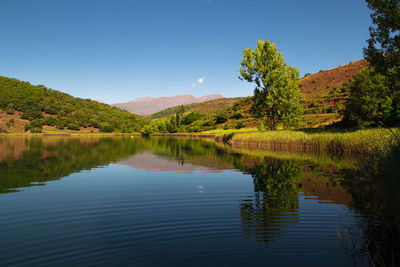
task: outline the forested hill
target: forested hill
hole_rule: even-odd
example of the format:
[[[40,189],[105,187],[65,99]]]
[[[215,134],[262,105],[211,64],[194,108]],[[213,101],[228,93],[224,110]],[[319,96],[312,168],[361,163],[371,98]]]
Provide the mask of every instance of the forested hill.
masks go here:
[[[4,110],[9,114],[20,114],[20,118],[29,120],[29,124],[25,128],[25,130],[40,131],[43,125],[55,126],[59,129],[67,128],[73,130],[77,130],[88,127],[98,128],[104,132],[110,132],[116,130],[120,130],[126,132],[139,131],[143,125],[143,118],[115,107],[88,99],[80,99],[59,91],[47,88],[42,85],[35,86],[27,82],[20,81],[16,79],[0,76],[0,109]]]
[[[184,105],[185,107],[185,112],[198,112],[202,114],[213,114],[225,109],[234,105],[234,103],[242,99],[244,97],[237,97],[233,98],[221,98],[207,101],[199,103],[188,104]],[[174,106],[176,107],[171,107],[161,111],[153,114],[148,117],[154,119],[169,117],[175,114],[179,107],[180,106]]]

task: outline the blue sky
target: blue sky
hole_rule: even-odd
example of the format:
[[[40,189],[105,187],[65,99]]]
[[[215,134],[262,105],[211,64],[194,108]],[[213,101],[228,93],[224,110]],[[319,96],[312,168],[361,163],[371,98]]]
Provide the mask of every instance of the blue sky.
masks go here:
[[[243,49],[256,46],[257,40],[267,38],[276,45],[282,53],[287,63],[299,69],[301,75],[337,67],[362,58],[362,50],[369,36],[368,28],[371,24],[370,13],[364,0],[283,0],[279,1],[257,0],[183,0],[179,1],[159,0],[136,1],[108,0],[47,0],[2,0],[0,22],[1,27],[0,50],[0,75],[45,85],[81,98],[99,99],[106,103],[124,102],[137,97],[150,96],[168,96],[191,93],[196,96],[218,93],[228,97],[252,95],[254,86],[237,78]]]

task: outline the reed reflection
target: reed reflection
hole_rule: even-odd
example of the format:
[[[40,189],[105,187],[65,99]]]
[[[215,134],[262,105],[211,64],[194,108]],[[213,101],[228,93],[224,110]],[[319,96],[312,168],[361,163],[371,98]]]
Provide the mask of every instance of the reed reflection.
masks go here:
[[[347,191],[351,193],[353,197],[352,207],[358,211],[362,216],[358,225],[354,226],[344,226],[341,230],[341,237],[343,241],[343,247],[347,254],[353,258],[355,265],[362,265],[366,263],[375,266],[400,266],[400,194],[400,139],[398,136],[396,145],[391,146],[385,154],[377,155],[372,156],[359,162],[359,168],[356,170],[348,171],[346,175],[344,185]]]

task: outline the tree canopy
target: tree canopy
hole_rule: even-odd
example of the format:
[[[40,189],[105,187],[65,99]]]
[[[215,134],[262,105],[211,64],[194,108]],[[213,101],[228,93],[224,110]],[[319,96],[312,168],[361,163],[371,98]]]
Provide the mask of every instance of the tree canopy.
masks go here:
[[[374,68],[367,68],[357,74],[354,79],[345,83],[344,87],[346,90],[351,92],[351,96],[346,104],[346,119],[355,126],[376,126],[390,124],[390,120],[393,109],[392,103],[393,99],[389,90],[387,77],[375,71]]]
[[[370,34],[370,38],[368,41],[368,47],[364,49],[364,55],[378,71],[387,73],[386,72],[394,67],[399,74],[400,58],[400,38],[399,34],[400,26],[400,0],[366,0],[368,6],[373,12],[371,15],[372,21],[375,27],[369,27]]]
[[[291,123],[302,113],[302,107],[300,104],[301,95],[299,89],[299,71],[295,68],[286,64],[281,53],[277,51],[276,46],[267,39],[265,42],[259,40],[255,51],[250,48],[246,48],[243,52],[243,59],[241,63],[240,75],[240,79],[255,83],[256,87],[254,91],[254,103],[252,107],[252,113],[261,118],[265,118],[273,131],[276,127],[276,123],[281,121]]]
[[[373,12],[371,16],[374,27],[369,27],[370,35],[368,42],[368,47],[364,49],[364,55],[370,63],[371,67],[357,74],[354,80],[345,85],[350,92],[350,98],[346,106],[346,120],[359,126],[396,125],[400,124],[400,17],[400,0],[366,0],[368,6]]]

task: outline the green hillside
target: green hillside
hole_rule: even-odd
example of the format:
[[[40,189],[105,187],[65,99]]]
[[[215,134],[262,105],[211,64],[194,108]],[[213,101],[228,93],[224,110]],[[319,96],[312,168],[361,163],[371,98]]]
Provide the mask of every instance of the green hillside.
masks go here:
[[[161,133],[219,131],[237,129],[243,131],[261,129],[265,129],[265,125],[261,124],[259,120],[254,117],[250,110],[253,103],[252,97],[239,97],[235,98],[225,98],[199,103],[185,105],[182,111],[181,106],[169,108],[149,116],[153,120],[150,125],[144,127],[146,134],[153,133]],[[344,104],[348,97],[348,92],[343,88],[343,84],[369,65],[366,60],[360,60],[346,65],[312,74],[307,75],[300,80],[301,90],[303,97],[302,103],[304,111],[303,115],[298,118],[298,121],[290,125],[281,123],[277,125],[278,129],[309,128],[316,128],[332,124],[341,121],[343,117]]]
[[[186,112],[197,112],[203,114],[213,114],[225,109],[233,106],[235,102],[239,101],[243,97],[237,97],[235,98],[222,98],[203,102],[184,105]],[[153,119],[164,118],[169,117],[175,114],[178,110],[178,106],[176,107],[172,107],[153,114],[147,117]]]
[[[154,133],[195,132],[219,129],[224,130],[246,128],[263,128],[258,119],[254,118],[250,111],[252,97],[222,98],[199,103],[184,105],[184,110],[179,110],[180,106],[169,108],[151,115],[146,118],[132,114],[127,111],[88,99],[80,99],[55,90],[49,89],[42,85],[35,86],[27,82],[0,76],[0,131],[15,132],[29,131],[34,132],[46,131],[75,130],[110,132],[138,132],[145,128],[145,132]],[[341,111],[344,103],[347,99],[347,93],[341,89],[345,81],[352,78],[361,70],[369,66],[365,59],[336,68],[308,75],[300,80],[303,97],[304,114],[299,119],[297,125],[277,125],[281,128],[314,128],[340,121],[342,117]]]
[[[120,131],[128,132],[139,131],[142,127],[144,122],[143,118],[115,107],[88,99],[80,99],[53,89],[49,89],[42,85],[32,85],[28,82],[20,81],[16,79],[0,76],[0,109],[8,115],[16,114],[22,119],[26,119],[25,131],[40,132],[44,125],[55,127],[60,130],[64,129],[77,130],[88,127],[98,129],[103,132]]]

